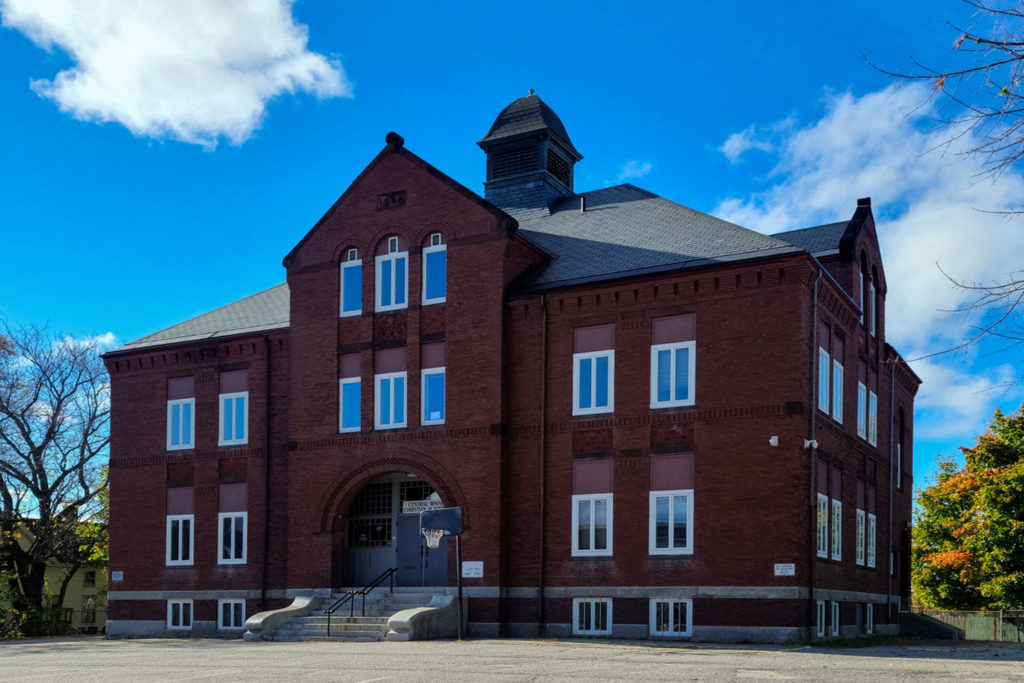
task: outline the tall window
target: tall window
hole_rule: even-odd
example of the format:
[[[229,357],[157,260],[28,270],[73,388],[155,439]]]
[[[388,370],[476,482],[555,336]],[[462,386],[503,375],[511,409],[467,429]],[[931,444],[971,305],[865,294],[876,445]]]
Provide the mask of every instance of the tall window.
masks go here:
[[[421,391],[423,412],[421,423],[425,425],[443,424],[445,420],[445,367],[437,367],[422,370],[422,387]]]
[[[868,407],[867,440],[872,445],[877,445],[877,396],[873,391],[868,393]]]
[[[817,613],[816,625],[817,627],[817,637],[824,637],[826,630],[826,608],[825,601],[821,600],[816,601]]]
[[[690,405],[694,404],[693,380],[695,368],[695,341],[682,342],[653,345],[651,349],[651,408],[657,408]]]
[[[406,416],[406,384],[407,372],[396,372],[375,375],[375,429],[391,429],[405,427],[407,423]]]
[[[831,636],[837,636],[840,634],[840,603],[836,601],[831,601]]]
[[[830,357],[828,351],[823,347],[819,347],[818,380],[818,408],[827,414],[829,411],[829,399],[830,393],[829,389],[830,367]]]
[[[817,493],[817,556],[820,558],[828,558],[828,537],[829,511],[828,497],[821,493]]]
[[[857,433],[859,437],[867,439],[867,388],[862,382],[858,382],[857,407]]]
[[[218,564],[245,564],[246,560],[247,536],[246,530],[247,512],[221,512],[219,516],[219,526],[218,545],[220,549],[218,557]]]
[[[675,491],[650,491],[649,516],[650,521],[649,534],[649,554],[689,554],[693,552],[692,535],[693,490],[677,490]]]
[[[614,412],[614,350],[573,354],[573,415]]]
[[[692,631],[692,615],[691,611],[692,601],[688,599],[681,600],[673,599],[650,599],[650,613],[649,634],[657,636],[690,636]]]
[[[341,285],[340,300],[341,304],[340,317],[355,316],[361,314],[362,302],[362,262],[359,258],[357,249],[351,248],[346,251],[345,258],[341,263],[340,278]]]
[[[876,566],[876,515],[868,513],[867,518],[866,558],[868,567],[873,568]]]
[[[408,251],[399,251],[399,239],[395,235],[387,239],[387,250],[385,254],[378,255],[375,260],[376,286],[376,311],[384,311],[402,309],[407,307],[408,284],[407,279]]]
[[[831,504],[832,515],[831,542],[831,559],[841,561],[842,539],[842,504],[840,500],[832,499]]]
[[[572,629],[574,635],[610,635],[612,631],[612,600],[605,598],[573,598],[573,620]]]
[[[167,628],[173,630],[190,630],[192,627],[192,620],[193,616],[192,612],[193,604],[193,600],[170,600],[167,604]]]
[[[218,601],[218,629],[223,630],[240,630],[244,628],[245,618],[245,600],[227,600],[223,599]]]
[[[194,515],[168,515],[166,519],[166,564],[170,566],[181,565],[193,565],[193,527]]]
[[[837,357],[833,359],[832,388],[832,417],[839,423],[843,423],[843,404],[844,368]]]
[[[873,603],[869,603],[866,605],[865,616],[865,632],[868,634],[872,634],[874,630],[874,616]]]
[[[446,300],[446,246],[442,241],[442,235],[438,233],[432,233],[429,239],[429,245],[423,248],[423,281],[422,286],[423,292],[422,301],[423,305],[442,303]]]
[[[194,397],[185,399],[169,400],[167,404],[167,450],[173,450],[190,449],[194,447]]]
[[[220,436],[218,445],[229,445],[246,444],[248,439],[248,391],[243,392],[223,393],[219,395],[220,407]]]
[[[361,379],[357,377],[339,379],[339,432],[358,432],[361,428]]]
[[[869,323],[870,333],[872,337],[876,336],[877,328],[877,295],[874,281],[872,280],[869,284]]]
[[[613,493],[593,495],[573,495],[572,500],[572,556],[612,556]]]
[[[856,511],[856,565],[864,565],[865,561],[865,543],[866,521],[865,511],[858,508]]]

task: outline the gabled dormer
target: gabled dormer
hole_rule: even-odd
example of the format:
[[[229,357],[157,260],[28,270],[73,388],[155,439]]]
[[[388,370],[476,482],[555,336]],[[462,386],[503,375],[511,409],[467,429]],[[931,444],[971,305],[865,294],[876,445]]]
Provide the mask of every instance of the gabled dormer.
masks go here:
[[[573,145],[561,121],[554,111],[531,91],[528,96],[515,100],[499,114],[485,137],[477,143],[487,154],[485,198],[515,216],[522,217],[549,213],[550,207],[558,198],[573,195],[574,164],[583,158]]]

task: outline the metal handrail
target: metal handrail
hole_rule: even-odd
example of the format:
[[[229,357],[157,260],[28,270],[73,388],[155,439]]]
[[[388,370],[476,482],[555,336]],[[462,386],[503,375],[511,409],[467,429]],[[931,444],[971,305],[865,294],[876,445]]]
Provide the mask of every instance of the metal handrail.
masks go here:
[[[394,575],[397,571],[397,568],[390,568],[383,572],[367,585],[359,589],[350,589],[330,606],[323,611],[328,616],[327,625],[327,637],[330,638],[331,624],[331,617],[337,610],[347,602],[350,607],[350,617],[354,617],[354,598],[358,595],[362,595],[361,608],[361,616],[365,616],[365,598],[367,594],[380,585],[387,579],[390,579],[390,583],[389,592],[393,592],[394,586]]]

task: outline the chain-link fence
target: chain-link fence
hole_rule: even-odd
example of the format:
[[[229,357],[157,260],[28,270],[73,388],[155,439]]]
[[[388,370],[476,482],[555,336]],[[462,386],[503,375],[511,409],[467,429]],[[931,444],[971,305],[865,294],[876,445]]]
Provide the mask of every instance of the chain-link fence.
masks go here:
[[[919,613],[927,615],[959,628],[964,632],[965,640],[978,640],[1012,642],[1024,642],[1024,610],[976,611],[954,611],[919,609]]]

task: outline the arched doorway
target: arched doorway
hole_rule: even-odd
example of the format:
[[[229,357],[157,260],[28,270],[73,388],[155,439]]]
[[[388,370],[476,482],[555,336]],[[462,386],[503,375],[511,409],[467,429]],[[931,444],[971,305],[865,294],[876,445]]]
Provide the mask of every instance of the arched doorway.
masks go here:
[[[438,586],[447,584],[448,547],[446,538],[442,538],[438,549],[428,549],[419,528],[419,511],[443,506],[440,496],[428,482],[411,473],[397,472],[378,477],[367,484],[357,493],[343,515],[336,522],[345,533],[341,534],[339,553],[343,570],[341,581],[346,586],[364,586],[389,568],[396,568],[396,586]]]

